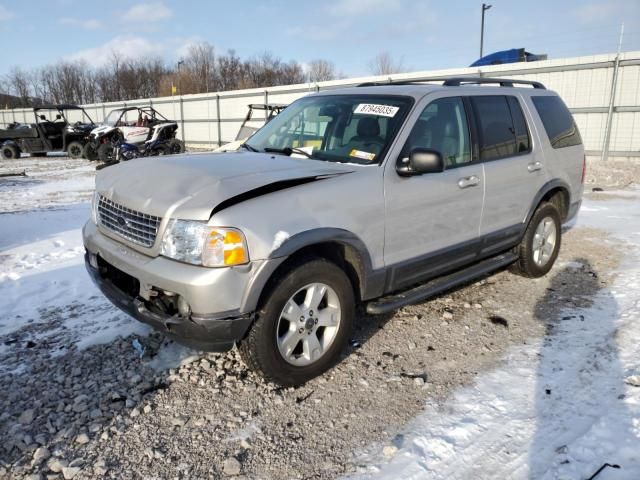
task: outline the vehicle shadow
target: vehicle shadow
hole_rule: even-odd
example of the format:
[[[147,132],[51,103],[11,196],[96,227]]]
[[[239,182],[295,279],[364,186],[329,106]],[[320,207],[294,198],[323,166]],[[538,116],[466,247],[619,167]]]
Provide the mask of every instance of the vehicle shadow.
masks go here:
[[[544,296],[535,304],[535,318],[545,325],[545,334],[539,353],[534,403],[535,431],[529,450],[529,479],[562,478],[587,479],[606,463],[616,464],[615,442],[611,443],[625,428],[618,424],[613,425],[604,423],[602,417],[617,409],[617,418],[625,422],[628,416],[620,413],[624,396],[624,374],[619,358],[616,321],[619,316],[619,307],[610,290],[600,281],[589,260],[579,257],[554,275]]]

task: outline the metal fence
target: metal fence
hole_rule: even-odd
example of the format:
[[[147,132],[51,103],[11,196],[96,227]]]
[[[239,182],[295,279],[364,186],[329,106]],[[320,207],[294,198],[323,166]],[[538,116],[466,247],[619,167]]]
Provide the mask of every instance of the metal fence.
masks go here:
[[[579,127],[589,156],[602,156],[603,149],[608,149],[608,157],[640,158],[640,51],[617,54],[608,54],[474,68],[464,68],[396,74],[383,77],[364,77],[308,84],[136,100],[84,105],[92,119],[99,122],[114,108],[125,106],[151,105],[168,118],[176,119],[179,124],[179,135],[188,146],[205,148],[217,146],[235,139],[239,127],[247,112],[247,105],[253,103],[289,103],[300,97],[316,91],[334,89],[371,81],[398,80],[413,80],[454,76],[497,76],[539,81],[560,94],[570,108]],[[31,109],[0,110],[0,122],[3,126],[14,121],[32,123],[35,119]],[[249,125],[260,126],[261,122],[257,120]],[[74,122],[81,118],[69,118]]]

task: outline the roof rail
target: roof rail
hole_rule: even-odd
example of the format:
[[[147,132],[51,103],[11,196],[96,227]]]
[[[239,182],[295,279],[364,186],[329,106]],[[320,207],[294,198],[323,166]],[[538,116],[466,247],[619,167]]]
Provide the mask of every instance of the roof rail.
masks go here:
[[[442,82],[442,86],[457,86],[477,84],[497,84],[503,87],[514,87],[515,84],[522,85],[530,85],[536,89],[547,89],[542,83],[535,81],[482,77],[443,77],[439,78],[426,78],[411,80],[391,80],[384,82],[366,82],[358,85],[358,87],[378,86],[389,85],[419,85],[428,82]]]

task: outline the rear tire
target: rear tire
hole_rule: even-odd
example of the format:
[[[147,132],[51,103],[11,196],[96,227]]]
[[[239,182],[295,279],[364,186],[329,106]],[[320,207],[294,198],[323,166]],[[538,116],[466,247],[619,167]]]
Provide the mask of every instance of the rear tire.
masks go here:
[[[513,265],[512,272],[530,278],[540,278],[550,271],[558,255],[561,244],[561,218],[557,207],[551,203],[543,203],[537,209],[531,219],[520,244],[516,249],[519,259]]]
[[[83,157],[86,159],[90,161],[95,161],[99,159],[97,150],[93,144],[91,143],[86,143],[83,148]]]
[[[100,145],[97,150],[97,153],[99,160],[105,163],[109,163],[114,161],[114,149],[111,143],[107,142]]]
[[[20,151],[17,146],[12,144],[7,145],[3,145],[0,149],[0,155],[2,159],[7,160],[14,160],[20,158]]]
[[[75,141],[74,141],[69,143],[67,147],[67,153],[70,158],[74,159],[78,159],[83,158],[83,155],[84,147],[81,142]]]
[[[312,259],[293,268],[273,281],[266,299],[262,303],[255,322],[247,335],[239,344],[239,351],[246,365],[265,379],[283,386],[297,386],[322,374],[336,363],[347,342],[352,329],[355,312],[355,298],[353,288],[347,276],[338,266],[324,259]]]

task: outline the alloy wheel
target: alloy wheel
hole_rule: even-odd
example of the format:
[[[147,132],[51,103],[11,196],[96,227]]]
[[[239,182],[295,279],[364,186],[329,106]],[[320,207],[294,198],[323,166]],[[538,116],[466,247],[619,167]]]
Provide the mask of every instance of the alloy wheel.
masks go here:
[[[328,285],[321,283],[312,283],[298,290],[286,303],[280,315],[276,330],[276,340],[278,349],[284,360],[293,365],[300,367],[309,365],[315,362],[325,354],[332,344],[339,330],[341,318],[341,308],[339,298],[335,290]]]

